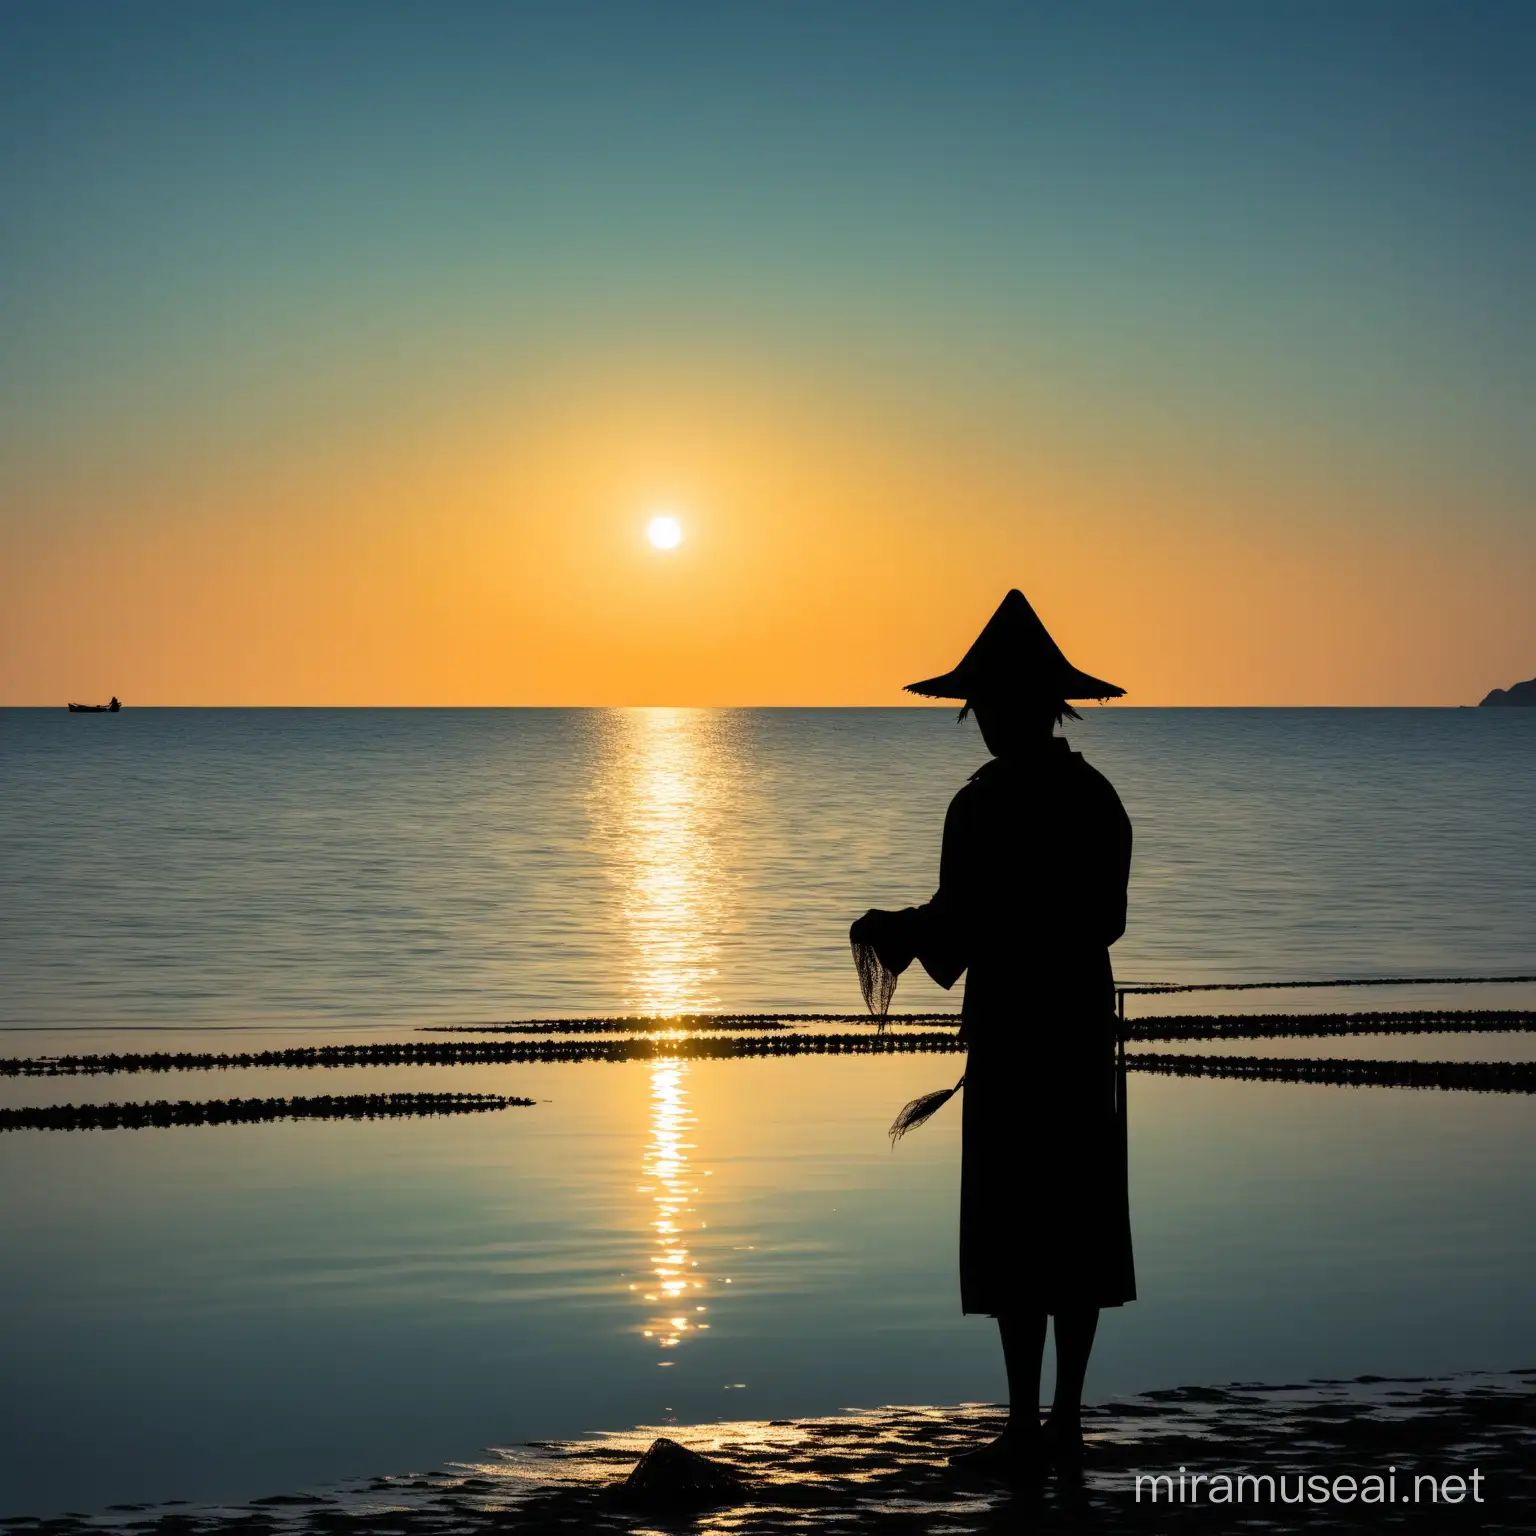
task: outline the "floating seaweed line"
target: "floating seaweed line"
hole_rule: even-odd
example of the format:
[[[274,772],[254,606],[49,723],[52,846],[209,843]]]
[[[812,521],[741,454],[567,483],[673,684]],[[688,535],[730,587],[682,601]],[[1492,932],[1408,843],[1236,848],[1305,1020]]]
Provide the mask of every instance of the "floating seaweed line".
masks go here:
[[[690,1031],[763,1030],[787,1029],[802,1023],[868,1024],[873,1021],[865,1014],[801,1013],[770,1014],[699,1014],[668,1016],[650,1015],[509,1021],[483,1025],[444,1025],[419,1027],[418,1033],[494,1035],[531,1034],[636,1033],[685,1030]],[[961,1015],[956,1011],[889,1015],[882,1021],[887,1024],[958,1027]]]
[[[289,1120],[371,1119],[475,1113],[534,1105],[533,1099],[478,1093],[392,1093],[282,1098],[63,1105],[0,1110],[0,1132],[23,1130],[105,1130],[262,1123]]]
[[[711,1058],[896,1052],[945,1053],[961,1049],[954,1028],[878,1033],[835,1034],[794,1031],[753,1036],[691,1038],[666,1032],[648,1035],[636,1027],[628,1039],[608,1040],[499,1038],[333,1044],[246,1052],[176,1052],[120,1053],[0,1059],[0,1076],[74,1076],[270,1068],[296,1069],[595,1061],[619,1062],[669,1057]],[[1131,1042],[1327,1037],[1380,1034],[1531,1031],[1536,1028],[1536,1011],[1430,1010],[1335,1014],[1177,1015],[1124,1021],[1125,1038]],[[954,1017],[913,1015],[913,1023]]]
[[[375,1066],[444,1066],[544,1062],[625,1062],[677,1057],[714,1058],[926,1052],[954,1052],[960,1050],[957,1031],[937,1033],[835,1035],[787,1033],[781,1036],[694,1038],[643,1037],[606,1041],[564,1040],[483,1040],[415,1041],[328,1045],[236,1053],[170,1052],[102,1054],[0,1060],[0,1076],[50,1077],[268,1068],[337,1068]]]
[[[927,1035],[790,1037],[775,1039],[639,1039],[593,1042],[530,1041],[413,1043],[311,1048],[220,1056],[198,1053],[48,1059],[5,1064],[11,1075],[56,1076],[233,1069],[257,1066],[298,1068],[378,1065],[451,1065],[514,1062],[623,1062],[669,1058],[718,1059],[808,1055],[957,1054],[962,1048],[955,1033]],[[0,1110],[0,1130],[255,1122],[265,1120],[452,1113],[530,1105],[531,1099],[481,1094],[398,1093],[334,1096]],[[1525,1093],[1536,1092],[1536,1062],[1433,1062],[1165,1054],[1141,1051],[1126,1053],[1127,1069],[1173,1075],[1358,1086],[1386,1086]]]
[[[1536,984],[1536,974],[1516,975],[1434,976],[1405,976],[1271,980],[1232,982],[1182,983],[1152,982],[1118,984],[1117,991],[1123,995],[1151,996],[1160,994],[1229,991],[1316,989],[1442,985],[1493,985]]]
[[[1392,1011],[1307,1014],[1277,1013],[1246,1015],[1186,1015],[1152,1016],[1124,1021],[1124,1033],[1129,1041],[1165,1041],[1207,1039],[1254,1039],[1276,1037],[1322,1037],[1351,1035],[1480,1032],[1527,1032],[1536,1030],[1536,1010],[1396,1010]]]
[[[1133,1041],[1328,1036],[1383,1033],[1536,1032],[1536,1009],[1440,1009],[1300,1013],[1151,1015],[1123,1021],[1126,1038]],[[887,1015],[882,1021],[867,1015],[813,1014],[637,1016],[531,1020],[485,1025],[424,1026],[419,1033],[494,1036],[520,1035],[641,1034],[785,1029],[801,1023],[904,1025],[926,1029],[959,1027],[960,1014],[951,1012]],[[812,1040],[817,1036],[800,1030],[799,1037]]]
[[[1129,1053],[1125,1061],[1130,1069],[1170,1075],[1359,1087],[1368,1086],[1509,1093],[1536,1093],[1536,1062],[1432,1062],[1384,1060],[1207,1056],[1147,1053]]]

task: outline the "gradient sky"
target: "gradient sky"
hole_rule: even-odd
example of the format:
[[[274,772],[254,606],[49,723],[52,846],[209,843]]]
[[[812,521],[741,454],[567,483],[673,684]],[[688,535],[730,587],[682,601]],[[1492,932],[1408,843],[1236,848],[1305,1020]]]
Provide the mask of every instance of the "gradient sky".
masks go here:
[[[119,696],[131,703],[898,703],[901,683],[951,666],[1009,585],[1022,586],[1075,661],[1147,704],[1452,704],[1536,672],[1536,9],[1520,3],[805,4],[93,3],[5,1],[0,18],[0,703]],[[644,543],[647,518],[674,508],[688,536],[669,556]]]

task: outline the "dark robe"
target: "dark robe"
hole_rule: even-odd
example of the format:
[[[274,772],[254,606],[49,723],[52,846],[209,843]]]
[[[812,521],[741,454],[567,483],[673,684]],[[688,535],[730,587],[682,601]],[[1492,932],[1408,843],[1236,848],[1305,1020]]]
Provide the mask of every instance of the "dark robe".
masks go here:
[[[968,971],[961,1022],[968,1055],[963,1102],[960,1265],[963,1311],[990,1314],[1118,1305],[1135,1298],[1128,1201],[1122,1072],[1117,1072],[1114,984],[1108,948],[1124,932],[1131,851],[1131,824],[1112,785],[1060,737],[1048,749],[1027,756],[989,761],[953,798],[945,821],[938,892],[928,904],[908,911],[910,946],[931,976],[946,989]]]

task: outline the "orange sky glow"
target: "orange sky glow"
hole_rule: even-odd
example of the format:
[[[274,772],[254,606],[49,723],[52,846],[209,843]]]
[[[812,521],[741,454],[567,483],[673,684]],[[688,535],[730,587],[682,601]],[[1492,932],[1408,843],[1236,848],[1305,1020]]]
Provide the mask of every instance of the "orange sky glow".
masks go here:
[[[1,618],[0,698],[23,705],[116,693],[135,704],[358,705],[895,704],[902,683],[952,664],[1010,584],[1024,588],[1072,659],[1128,688],[1127,704],[1464,704],[1530,670],[1536,646],[1526,592],[1530,571],[1493,537],[1469,537],[1407,485],[1351,480],[1337,466],[1280,480],[1236,459],[1214,464],[1122,423],[1074,433],[1051,421],[999,438],[924,419],[920,405],[652,375],[530,400],[526,395],[432,422],[371,424],[295,442],[226,443],[198,456],[41,475],[30,489],[48,515],[9,533]],[[649,517],[666,509],[680,515],[686,535],[679,549],[658,553],[644,538]]]

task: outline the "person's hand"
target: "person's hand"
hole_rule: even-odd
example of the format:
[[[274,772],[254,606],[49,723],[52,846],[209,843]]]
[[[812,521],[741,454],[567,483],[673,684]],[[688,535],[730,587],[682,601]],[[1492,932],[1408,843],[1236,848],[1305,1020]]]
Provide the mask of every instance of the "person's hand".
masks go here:
[[[870,909],[850,926],[849,939],[851,945],[875,945],[879,919],[887,915],[876,909]]]
[[[885,970],[898,976],[907,969],[915,956],[910,910],[899,912],[871,909],[852,924],[849,935],[851,944],[872,946]]]

